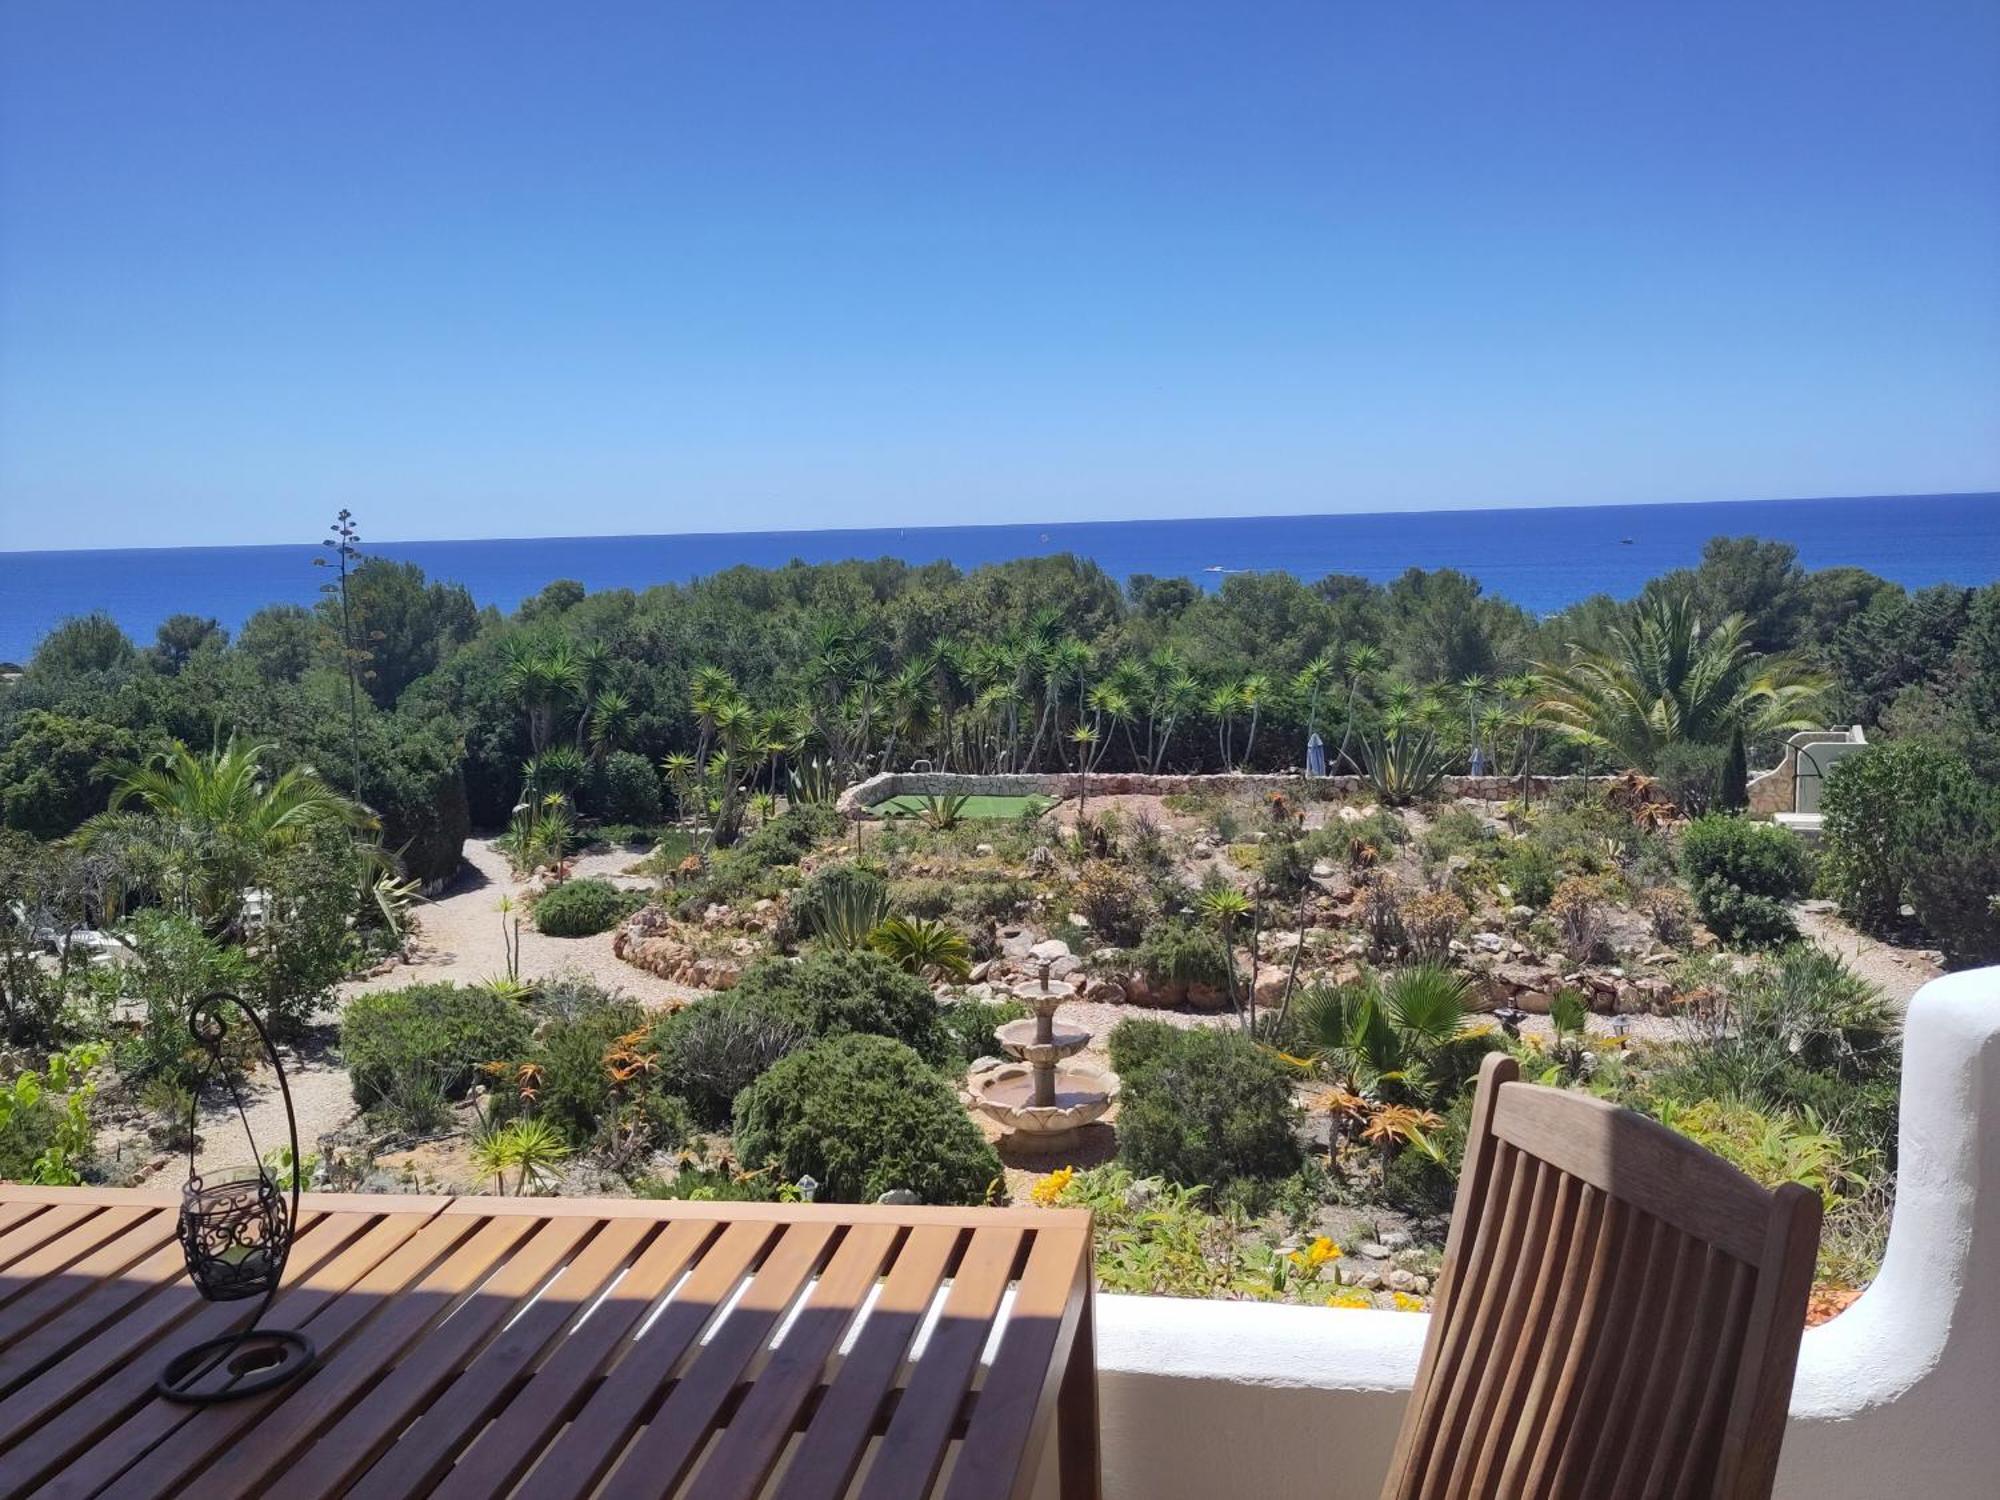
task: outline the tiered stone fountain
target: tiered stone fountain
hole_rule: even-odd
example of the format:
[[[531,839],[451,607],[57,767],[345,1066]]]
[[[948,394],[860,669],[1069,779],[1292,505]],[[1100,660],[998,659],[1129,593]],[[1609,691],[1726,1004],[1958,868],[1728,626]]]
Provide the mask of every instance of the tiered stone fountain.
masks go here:
[[[1004,1127],[1002,1146],[1033,1155],[1075,1150],[1083,1127],[1099,1119],[1118,1095],[1119,1079],[1108,1068],[1075,1057],[1091,1040],[1091,1032],[1056,1024],[1057,1009],[1076,995],[1073,984],[1049,978],[1050,964],[1043,962],[1037,979],[1015,985],[1013,994],[1033,1008],[1033,1016],[1006,1022],[994,1035],[1012,1061],[999,1062],[973,1072],[966,1085],[972,1105]]]

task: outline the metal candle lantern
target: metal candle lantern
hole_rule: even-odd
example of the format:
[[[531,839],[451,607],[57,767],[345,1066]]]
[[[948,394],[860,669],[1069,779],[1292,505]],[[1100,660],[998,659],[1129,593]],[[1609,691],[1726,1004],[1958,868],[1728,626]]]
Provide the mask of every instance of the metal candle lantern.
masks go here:
[[[201,1092],[197,1089],[190,1109],[188,1175],[178,1222],[178,1236],[192,1283],[207,1301],[224,1302],[263,1297],[256,1313],[244,1328],[197,1343],[171,1358],[155,1384],[159,1394],[175,1401],[203,1404],[242,1398],[274,1387],[307,1372],[317,1360],[313,1344],[299,1331],[258,1328],[279,1288],[297,1224],[300,1158],[296,1119],[282,1062],[270,1037],[252,1008],[235,995],[219,992],[205,996],[190,1008],[189,1030],[207,1058],[206,1075],[219,1075],[229,1088],[251,1149],[250,1165],[208,1182],[196,1170],[195,1116]],[[291,1151],[290,1201],[261,1161],[237,1079],[222,1057],[227,1035],[224,1005],[233,1005],[249,1020],[276,1075],[285,1110]]]

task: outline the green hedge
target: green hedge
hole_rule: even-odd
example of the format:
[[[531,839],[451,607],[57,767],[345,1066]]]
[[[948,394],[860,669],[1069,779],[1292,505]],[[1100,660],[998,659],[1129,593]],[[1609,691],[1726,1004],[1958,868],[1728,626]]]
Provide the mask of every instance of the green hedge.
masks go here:
[[[783,1059],[737,1098],[735,1110],[737,1151],[746,1165],[773,1162],[784,1181],[815,1178],[820,1202],[872,1202],[891,1189],[907,1189],[932,1205],[984,1203],[1002,1171],[998,1156],[966,1114],[949,1084],[909,1047],[885,1037],[856,1035],[829,1039]]]

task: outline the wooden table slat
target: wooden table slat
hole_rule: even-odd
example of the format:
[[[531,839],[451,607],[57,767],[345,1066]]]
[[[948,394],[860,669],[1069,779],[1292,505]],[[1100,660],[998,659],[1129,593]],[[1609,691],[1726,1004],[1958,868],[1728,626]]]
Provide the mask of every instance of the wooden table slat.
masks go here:
[[[257,1303],[207,1304],[188,1280],[174,1234],[177,1193],[0,1186],[0,1500],[154,1500],[197,1492],[207,1500],[398,1500],[513,1495],[523,1500],[762,1500],[927,1500],[1026,1500],[1053,1435],[1064,1500],[1098,1500],[1087,1215],[1074,1211],[306,1194],[284,1287],[264,1322],[307,1334],[322,1362],[297,1382],[221,1405],[192,1407],[159,1400],[151,1385],[171,1352],[244,1325]]]

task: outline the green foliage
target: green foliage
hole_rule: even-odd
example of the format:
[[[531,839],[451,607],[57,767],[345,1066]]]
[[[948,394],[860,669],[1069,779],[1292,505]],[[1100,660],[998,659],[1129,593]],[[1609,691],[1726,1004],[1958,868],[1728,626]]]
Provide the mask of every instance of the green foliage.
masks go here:
[[[45,840],[64,837],[90,818],[107,810],[120,766],[139,757],[139,741],[129,730],[95,719],[34,710],[21,716],[0,754],[0,826],[19,829]]]
[[[1148,928],[1133,955],[1139,968],[1154,986],[1173,992],[1195,984],[1222,990],[1227,980],[1227,963],[1222,944],[1213,932],[1195,926],[1183,918],[1158,921]]]
[[[1362,742],[1362,768],[1377,799],[1386,806],[1404,806],[1433,795],[1449,769],[1446,756],[1434,734],[1405,728],[1398,728]]]
[[[656,1024],[649,1044],[658,1056],[663,1089],[684,1100],[695,1122],[707,1129],[726,1129],[735,1096],[784,1057],[807,1043],[814,1034],[790,1008],[728,992],[672,1013]]]
[[[1440,965],[1418,963],[1385,973],[1369,972],[1349,985],[1309,987],[1298,999],[1299,1045],[1323,1073],[1378,1101],[1444,1112],[1469,1086],[1483,1057],[1496,1043],[1491,1033],[1470,1028],[1472,981]]]
[[[65,619],[42,639],[28,665],[29,676],[56,683],[108,672],[132,661],[136,654],[134,646],[108,614],[101,611]]]
[[[584,937],[607,931],[645,903],[640,893],[623,891],[606,881],[595,879],[572,879],[550,888],[535,902],[533,913],[537,928],[546,935],[557,937]]]
[[[458,1098],[468,1090],[485,1063],[524,1055],[533,1035],[530,1017],[516,1001],[478,988],[436,983],[362,994],[349,1001],[342,1015],[341,1046],[356,1103],[365,1110],[380,1110],[409,1129],[438,1121],[440,1102]]]
[[[1234,1031],[1166,1028],[1172,1036],[1149,1031],[1119,1042],[1119,1034],[1137,1023],[1127,1019],[1112,1032],[1112,1058],[1122,1083],[1118,1129],[1120,1162],[1140,1176],[1157,1175],[1184,1186],[1224,1184],[1240,1178],[1275,1179],[1297,1170],[1302,1155],[1294,1133],[1290,1074],[1276,1056]]]
[[[964,935],[947,923],[926,919],[914,919],[897,916],[882,920],[869,935],[870,946],[904,970],[917,976],[945,982],[964,982],[970,970],[970,947]]]
[[[523,1194],[532,1187],[546,1187],[555,1181],[560,1164],[571,1154],[561,1130],[537,1117],[523,1117],[478,1133],[473,1140],[472,1161],[484,1176],[492,1177],[496,1193]],[[506,1178],[510,1171],[515,1174],[511,1189]]]
[[[2000,958],[2000,916],[1991,904],[2000,891],[2000,797],[1961,756],[1932,741],[1910,740],[1875,746],[1837,762],[1825,783],[1822,873],[1828,892],[1862,923],[1878,927],[1894,924],[1906,899],[1920,922],[1955,959],[1976,962]]]
[[[854,949],[864,947],[889,910],[885,883],[871,871],[854,864],[834,864],[815,871],[790,899],[791,924],[799,931],[835,948]]]
[[[953,1040],[957,1057],[968,1065],[982,1058],[1000,1055],[994,1034],[999,1026],[1009,1021],[1026,1018],[1032,1013],[1026,1005],[1015,1001],[983,1001],[975,999],[963,999],[940,1008],[941,1023]]]
[[[1562,876],[1562,867],[1556,856],[1544,842],[1531,838],[1518,838],[1507,843],[1498,865],[1499,878],[1506,884],[1514,901],[1537,909],[1545,907],[1553,896]]]
[[[1152,916],[1152,906],[1144,881],[1111,860],[1093,858],[1085,863],[1071,892],[1071,907],[1087,919],[1093,931],[1106,943],[1127,947],[1141,940]]]
[[[45,1185],[77,1185],[92,1153],[93,1133],[90,1111],[95,1094],[94,1071],[107,1055],[105,1046],[90,1042],[48,1057],[42,1071],[24,1070],[0,1084],[0,1181]]]
[[[735,1105],[735,1142],[745,1160],[773,1160],[784,1179],[815,1178],[822,1202],[872,1202],[891,1189],[907,1189],[929,1204],[974,1204],[986,1201],[1003,1175],[997,1155],[965,1113],[951,1087],[913,1050],[886,1037],[858,1035],[832,1038],[784,1058],[741,1094]]]
[[[753,830],[735,844],[714,854],[704,877],[685,886],[675,900],[675,908],[681,915],[695,915],[713,903],[731,903],[747,898],[776,895],[781,888],[774,872],[797,864],[800,857],[837,832],[841,822],[830,806],[808,805],[790,808],[781,816]]]
[[[795,1022],[813,1038],[859,1033],[892,1037],[908,1045],[936,1067],[943,1064],[955,1051],[940,1022],[940,1009],[927,984],[873,951],[814,952],[795,962],[768,958],[749,968],[727,997],[739,1003],[765,1005],[769,1014]]]
[[[662,815],[661,781],[650,760],[631,751],[614,750],[593,766],[588,775],[584,807],[595,817],[604,822],[646,825],[657,823]]]
[[[1741,736],[1739,731],[1722,745],[1679,741],[1663,745],[1654,756],[1651,771],[1661,791],[1683,815],[1694,818],[1713,812],[1733,812],[1742,806],[1740,798],[1732,804],[1727,789],[1731,769],[1732,746],[1741,748]]]
[[[127,925],[126,937],[134,956],[128,965],[93,972],[93,983],[142,1001],[146,1017],[136,1032],[120,1033],[116,1045],[119,1071],[140,1081],[163,1077],[189,1089],[200,1085],[208,1059],[189,1034],[187,1021],[193,1002],[218,990],[242,995],[252,991],[253,967],[245,951],[208,935],[191,919],[155,909],[138,912]],[[225,1057],[233,1060],[256,1041],[245,1024],[235,1020],[228,1025],[237,1045],[225,1045]]]
[[[1809,889],[1810,863],[1802,840],[1783,828],[1723,814],[1712,814],[1696,819],[1683,834],[1680,853],[1681,866],[1703,921],[1726,942],[1742,946],[1768,946],[1788,940],[1797,932],[1786,905]]]

